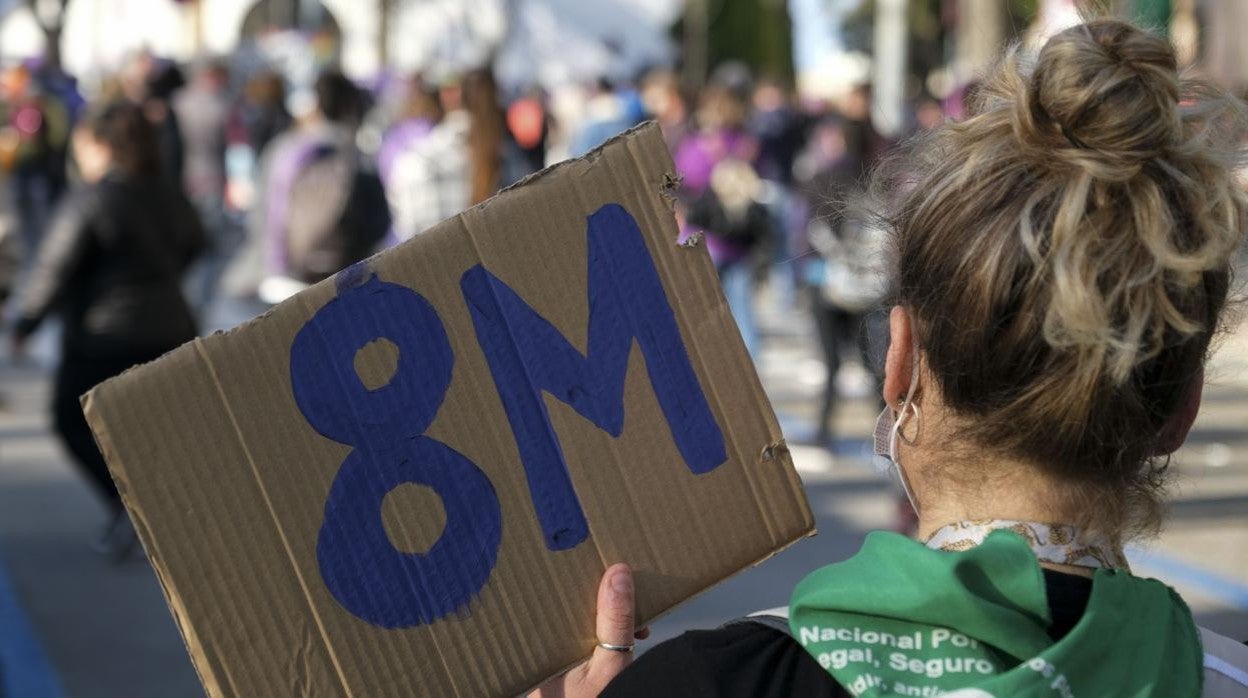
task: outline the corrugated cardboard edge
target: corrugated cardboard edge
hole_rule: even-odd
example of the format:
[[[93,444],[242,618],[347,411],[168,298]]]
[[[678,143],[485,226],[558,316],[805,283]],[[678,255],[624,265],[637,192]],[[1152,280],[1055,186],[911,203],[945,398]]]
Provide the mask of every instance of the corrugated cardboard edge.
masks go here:
[[[217,696],[225,695],[215,673],[207,671],[208,655],[188,618],[180,596],[167,579],[162,559],[155,548],[154,539],[145,519],[131,500],[126,483],[118,478],[117,469],[111,465],[120,462],[113,445],[111,432],[105,428],[95,428],[95,424],[100,423],[94,408],[94,398],[98,390],[108,390],[107,384],[141,368],[144,364],[128,369],[119,376],[96,387],[80,397],[85,417],[91,425],[94,439],[106,462],[110,464],[109,471],[141,545],[155,575],[201,684],[208,695]],[[187,344],[197,343],[202,340],[198,338]]]

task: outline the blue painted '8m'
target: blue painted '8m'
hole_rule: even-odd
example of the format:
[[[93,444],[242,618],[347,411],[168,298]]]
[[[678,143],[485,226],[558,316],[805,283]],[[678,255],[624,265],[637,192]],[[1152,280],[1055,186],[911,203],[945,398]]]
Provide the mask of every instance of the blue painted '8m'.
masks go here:
[[[291,348],[291,377],[297,405],[311,425],[325,437],[354,447],[331,486],[317,545],[318,564],[329,591],[351,613],[380,627],[397,628],[430,623],[466,606],[487,582],[497,559],[501,536],[501,510],[493,485],[477,466],[448,446],[423,435],[437,413],[449,385],[454,358],[444,327],[430,303],[409,288],[371,278],[361,284],[348,283],[299,331]],[[676,318],[637,222],[622,206],[607,203],[587,218],[587,349],[583,353],[504,282],[478,264],[462,274],[460,288],[525,471],[533,513],[548,551],[571,550],[589,538],[590,530],[543,396],[559,399],[600,430],[616,438],[624,432],[624,391],[632,348],[638,347],[672,439],[687,469],[696,476],[716,470],[727,458],[724,439],[690,362]],[[380,509],[387,494],[406,482],[427,485],[443,500],[446,529],[428,552],[411,554],[394,548],[385,532]],[[387,385],[369,390],[356,374],[353,361],[358,350],[376,339],[388,339],[400,350],[397,370]]]

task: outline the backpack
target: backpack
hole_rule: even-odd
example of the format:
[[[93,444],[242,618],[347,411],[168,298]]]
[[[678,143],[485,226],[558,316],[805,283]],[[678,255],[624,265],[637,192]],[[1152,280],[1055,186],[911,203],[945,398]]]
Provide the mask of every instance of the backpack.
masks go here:
[[[834,229],[826,220],[817,219],[811,222],[808,233],[811,244],[824,262],[825,272],[820,289],[822,297],[833,306],[852,313],[866,312],[879,306],[886,299],[888,291],[887,275],[884,265],[887,240],[886,232],[875,222],[845,216]]]
[[[391,217],[382,182],[375,172],[363,166],[362,155],[351,145],[327,141],[317,144],[303,161],[291,184],[285,225],[286,275],[299,282],[315,283],[370,255],[389,230]]]

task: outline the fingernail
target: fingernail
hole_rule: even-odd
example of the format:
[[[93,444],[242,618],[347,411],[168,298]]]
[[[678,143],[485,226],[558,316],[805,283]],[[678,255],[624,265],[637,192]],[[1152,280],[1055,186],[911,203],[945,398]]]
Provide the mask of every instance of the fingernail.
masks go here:
[[[614,575],[611,580],[610,584],[613,591],[618,594],[630,594],[633,590],[633,581],[630,573],[622,572]]]

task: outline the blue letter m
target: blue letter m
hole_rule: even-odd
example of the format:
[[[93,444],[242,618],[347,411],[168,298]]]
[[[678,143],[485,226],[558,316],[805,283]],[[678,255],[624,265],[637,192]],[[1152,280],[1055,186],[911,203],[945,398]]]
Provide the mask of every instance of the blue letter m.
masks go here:
[[[588,524],[573,488],[559,440],[551,424],[541,392],[546,391],[616,438],[623,431],[625,378],[633,340],[639,344],[652,385],[678,450],[692,473],[706,473],[726,461],[725,441],[702,391],[681,338],[675,317],[636,220],[621,206],[609,203],[588,217],[588,353],[583,355],[553,326],[533,310],[518,294],[479,264],[467,271],[461,279],[461,289],[469,306],[477,335],[517,442],[537,516],[549,550],[569,550],[588,538]]]

